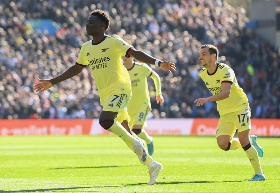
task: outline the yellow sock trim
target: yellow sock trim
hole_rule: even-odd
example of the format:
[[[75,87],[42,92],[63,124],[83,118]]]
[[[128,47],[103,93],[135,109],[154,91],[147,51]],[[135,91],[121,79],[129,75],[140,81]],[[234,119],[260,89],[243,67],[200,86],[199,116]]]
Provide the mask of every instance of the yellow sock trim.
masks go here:
[[[151,156],[149,154],[145,163],[147,167],[153,160]]]

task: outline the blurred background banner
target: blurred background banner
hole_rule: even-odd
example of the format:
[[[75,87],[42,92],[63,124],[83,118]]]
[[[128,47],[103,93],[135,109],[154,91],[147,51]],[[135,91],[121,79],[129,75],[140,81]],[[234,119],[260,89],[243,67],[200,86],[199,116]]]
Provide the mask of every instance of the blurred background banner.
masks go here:
[[[56,33],[61,27],[62,26],[52,20],[48,19],[29,19],[31,20],[26,20],[27,23],[29,23],[33,30],[34,30],[41,34],[47,34],[51,36],[57,35],[56,34]]]
[[[57,119],[53,120],[47,119],[41,120],[0,120],[0,135],[3,136],[12,135],[16,136],[29,135],[115,135],[108,131],[103,129],[99,124],[98,119]],[[149,128],[146,128],[147,133],[151,135],[175,135],[180,136],[184,135],[186,136],[190,135],[199,136],[215,136],[216,132],[216,127],[218,123],[219,119],[210,119],[198,118],[196,119],[151,119],[147,121]],[[252,135],[265,136],[280,137],[280,119],[251,119],[252,124],[251,133]]]
[[[156,119],[147,120],[148,128],[144,129],[151,135],[190,135],[194,119],[162,119],[160,120]]]
[[[197,118],[199,119],[194,119],[194,122],[192,126],[191,135],[206,136],[210,135],[211,136],[215,136],[216,134],[216,128],[218,124],[219,119],[206,119],[200,118],[202,119]]]
[[[272,136],[276,137],[276,136],[280,137],[280,120],[278,119],[251,119],[251,130],[250,134],[252,135],[265,136]],[[205,135],[215,136],[216,134],[216,128],[218,124],[219,119],[194,119],[190,135],[207,136]]]
[[[25,119],[27,120],[1,120],[0,123],[0,135],[3,136],[14,135],[12,136],[33,135],[89,135],[90,133],[91,126],[94,120],[86,119],[74,120],[76,119],[66,120],[31,120]]]

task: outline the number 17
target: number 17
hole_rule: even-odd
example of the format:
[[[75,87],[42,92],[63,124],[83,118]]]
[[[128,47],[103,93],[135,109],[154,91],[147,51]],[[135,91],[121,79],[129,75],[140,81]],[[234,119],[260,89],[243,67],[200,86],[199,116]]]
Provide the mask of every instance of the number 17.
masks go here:
[[[244,116],[242,118],[242,122],[244,122],[245,116],[248,114],[239,114],[238,116],[239,120],[239,124],[241,121],[241,116]],[[247,124],[249,120],[248,116],[247,115]]]

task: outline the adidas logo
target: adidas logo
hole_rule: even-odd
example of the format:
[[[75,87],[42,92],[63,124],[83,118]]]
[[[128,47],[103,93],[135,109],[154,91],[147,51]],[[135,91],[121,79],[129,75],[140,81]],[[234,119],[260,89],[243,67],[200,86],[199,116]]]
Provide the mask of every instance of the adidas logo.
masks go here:
[[[208,85],[209,85],[207,81],[205,84]]]
[[[216,80],[218,84],[219,82],[220,84],[220,80]]]
[[[88,52],[86,56],[89,56],[90,54]]]
[[[105,48],[101,50],[103,51],[101,52],[104,52],[108,49],[110,48]]]
[[[113,107],[113,103],[112,103],[107,106],[109,106]]]
[[[244,123],[240,126],[246,126],[246,124]]]
[[[136,76],[139,74],[137,73],[135,74],[133,75]]]

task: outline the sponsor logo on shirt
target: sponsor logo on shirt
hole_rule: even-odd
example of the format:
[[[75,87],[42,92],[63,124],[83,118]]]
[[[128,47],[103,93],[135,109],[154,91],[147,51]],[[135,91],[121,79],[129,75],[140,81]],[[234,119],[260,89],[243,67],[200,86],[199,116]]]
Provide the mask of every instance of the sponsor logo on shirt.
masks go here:
[[[137,87],[137,83],[140,82],[140,79],[136,79],[131,81],[131,86],[133,87]]]
[[[219,94],[217,93],[221,92],[221,87],[215,87],[211,88],[208,88],[210,92],[214,95]]]
[[[94,58],[94,59],[89,61],[89,64],[92,70],[105,68],[107,67],[107,63],[106,62],[110,61],[110,58],[108,57],[102,57],[100,58]]]

